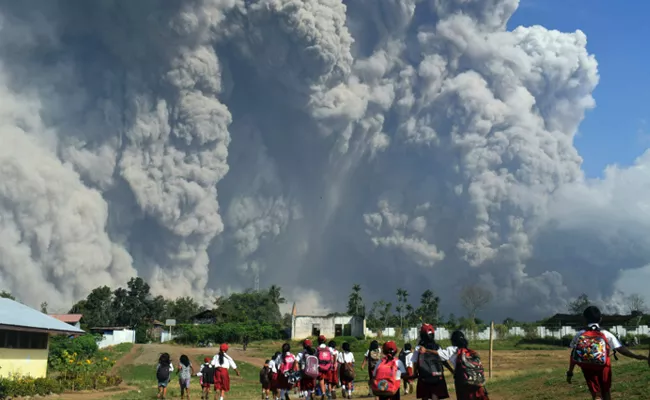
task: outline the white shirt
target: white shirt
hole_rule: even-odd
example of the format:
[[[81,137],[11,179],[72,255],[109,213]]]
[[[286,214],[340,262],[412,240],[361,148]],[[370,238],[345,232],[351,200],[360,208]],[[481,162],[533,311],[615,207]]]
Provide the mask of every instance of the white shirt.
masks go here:
[[[450,346],[446,348],[438,350],[438,356],[444,361],[448,361],[451,366],[455,368],[456,362],[457,361],[458,347],[454,346]]]
[[[276,373],[278,372],[276,366],[275,360],[270,360],[268,365],[270,370],[272,373]]]
[[[233,369],[237,369],[236,363],[234,361],[228,354],[224,354],[223,357],[223,362],[221,365],[219,362],[219,354],[218,354],[214,356],[214,357],[211,364],[216,367],[218,367],[227,369],[231,368]]]
[[[611,350],[615,350],[623,346],[622,345],[615,335],[608,331],[601,328],[600,332],[604,335],[607,340]],[[578,340],[579,336],[586,332],[586,330],[582,330],[576,334],[570,345],[571,348],[575,348]],[[588,327],[599,327],[599,324],[589,324]]]
[[[397,363],[396,380],[401,380],[401,375],[407,373],[406,368],[404,364],[401,360],[397,359],[396,360]],[[381,364],[385,362],[384,358],[381,361],[377,363],[373,372],[373,376],[376,376],[377,372],[378,369]]]
[[[351,363],[355,363],[354,353],[350,352],[339,352],[338,354],[338,358],[337,360],[339,364]]]

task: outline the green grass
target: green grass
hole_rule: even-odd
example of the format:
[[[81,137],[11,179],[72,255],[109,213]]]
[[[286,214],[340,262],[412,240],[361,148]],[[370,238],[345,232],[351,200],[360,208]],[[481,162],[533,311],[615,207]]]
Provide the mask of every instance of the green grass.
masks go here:
[[[123,399],[128,398],[129,400],[152,399],[156,397],[157,391],[157,386],[155,366],[149,365],[129,365],[124,367],[120,370],[120,374],[124,380],[128,385],[137,387],[139,389],[126,394],[115,395],[114,399]],[[241,377],[237,377],[233,371],[230,371],[231,377],[231,391],[227,398],[230,399],[252,399],[257,398],[260,392],[259,377],[259,368],[244,362],[237,362]],[[176,371],[173,371],[168,388],[167,399],[180,398],[180,391]],[[191,390],[192,398],[200,398],[199,377],[193,377],[190,388]],[[204,357],[212,355],[206,354],[191,360],[196,373],[201,365]]]
[[[586,399],[590,397],[589,393],[581,373],[577,369],[571,385],[567,384],[565,378],[566,369],[556,369],[527,373],[491,382],[488,386],[489,391],[500,398],[521,400]],[[614,363],[612,394],[612,399],[626,399],[633,400],[648,399],[650,396],[648,392],[649,388],[648,382],[649,372],[647,362],[627,361]]]

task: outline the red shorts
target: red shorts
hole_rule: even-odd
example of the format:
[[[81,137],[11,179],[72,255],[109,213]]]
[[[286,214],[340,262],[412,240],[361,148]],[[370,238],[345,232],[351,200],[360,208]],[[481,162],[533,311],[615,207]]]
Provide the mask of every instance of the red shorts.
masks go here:
[[[215,376],[215,383],[214,387],[216,391],[222,390],[227,392],[230,391],[230,380],[229,376],[228,369],[224,368],[217,368]]]
[[[450,397],[448,391],[446,381],[442,380],[436,384],[429,384],[418,380],[416,391],[416,399],[430,399],[434,396],[437,396],[438,399],[446,399]]]
[[[603,369],[583,369],[582,371],[589,389],[592,394],[601,394],[610,392],[611,388],[612,376],[611,366],[608,366]]]
[[[338,385],[339,381],[339,371],[337,370],[331,370],[329,374],[327,378],[326,377],[326,382],[332,385]]]

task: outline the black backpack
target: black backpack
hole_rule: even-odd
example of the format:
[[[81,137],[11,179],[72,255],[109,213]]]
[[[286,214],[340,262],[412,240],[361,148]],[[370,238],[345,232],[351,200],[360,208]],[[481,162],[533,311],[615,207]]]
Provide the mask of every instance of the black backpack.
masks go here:
[[[418,354],[418,364],[417,366],[419,379],[423,382],[429,384],[436,384],[444,379],[442,360],[436,355],[429,353]],[[439,346],[436,346],[439,350]]]
[[[407,355],[404,350],[402,350],[399,355],[399,359],[406,367],[406,359]]]
[[[204,364],[202,371],[202,382],[204,385],[213,384],[215,383],[215,379],[214,379],[216,371],[216,368],[210,364]]]
[[[170,376],[170,366],[169,364],[167,365],[160,365],[157,370],[157,374],[156,374],[158,382],[165,382],[169,380]]]
[[[260,371],[260,384],[265,385],[269,385],[270,383],[269,372],[270,372],[269,368],[265,367],[262,367]]]

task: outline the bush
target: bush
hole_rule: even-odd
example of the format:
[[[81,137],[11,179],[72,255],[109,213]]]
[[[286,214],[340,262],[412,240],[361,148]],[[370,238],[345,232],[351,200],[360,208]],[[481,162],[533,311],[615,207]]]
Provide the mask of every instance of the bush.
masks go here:
[[[36,378],[36,379],[28,377],[13,377],[9,378],[0,378],[0,398],[23,396],[33,396],[38,395],[43,396],[55,393],[61,393],[63,389],[62,385],[56,380],[49,378]]]
[[[218,325],[180,325],[179,328],[180,333],[176,340],[178,343],[193,344],[202,342],[223,343],[241,343],[243,337],[247,335],[251,341],[256,341],[270,339],[283,339],[283,330],[276,326],[264,324],[246,324],[226,323]]]
[[[52,362],[61,358],[63,352],[65,351],[71,354],[74,353],[80,357],[85,359],[92,358],[97,353],[99,349],[97,344],[98,336],[90,335],[85,335],[74,338],[72,338],[62,335],[51,337],[49,344],[49,353],[48,362],[50,366],[54,366]]]
[[[498,339],[506,339],[509,335],[509,327],[503,324],[496,324],[494,327]]]

